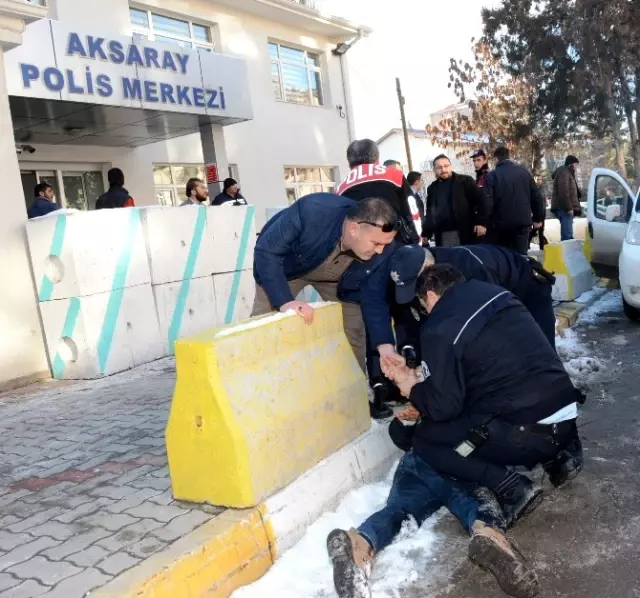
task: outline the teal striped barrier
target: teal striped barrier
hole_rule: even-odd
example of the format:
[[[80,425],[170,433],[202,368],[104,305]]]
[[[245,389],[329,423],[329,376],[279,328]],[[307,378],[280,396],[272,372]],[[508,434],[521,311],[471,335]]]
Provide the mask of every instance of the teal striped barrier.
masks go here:
[[[255,211],[255,206],[248,206],[246,209],[245,219],[241,236],[235,271],[234,270],[232,285],[225,318],[225,324],[231,324],[233,320],[236,309],[236,305],[242,276],[242,270],[246,260],[247,254]]]
[[[49,254],[51,256],[60,257],[64,242],[67,222],[67,218],[66,214],[61,214],[57,216],[53,237]],[[43,275],[39,290],[39,294],[38,298],[40,302],[48,301],[51,299],[53,292],[53,283],[46,273]]]
[[[100,373],[104,374],[109,356],[125,290],[126,281],[136,236],[141,229],[141,217],[139,208],[128,208],[131,212],[125,242],[117,261],[113,280],[97,348],[99,369]]]
[[[69,299],[69,305],[66,316],[65,321],[61,335],[61,339],[72,337],[75,329],[79,313],[80,313],[80,299],[76,297]],[[55,379],[62,379],[65,370],[66,364],[58,350],[52,362],[52,374]]]
[[[190,249],[185,265],[183,276],[180,286],[176,304],[169,329],[168,336],[169,350],[170,354],[174,354],[174,343],[179,337],[180,332],[185,309],[190,287],[190,283],[193,276],[206,226],[206,209],[203,207],[199,207]]]
[[[312,291],[309,298],[309,303],[312,303],[322,301],[321,297],[316,289],[312,287]]]

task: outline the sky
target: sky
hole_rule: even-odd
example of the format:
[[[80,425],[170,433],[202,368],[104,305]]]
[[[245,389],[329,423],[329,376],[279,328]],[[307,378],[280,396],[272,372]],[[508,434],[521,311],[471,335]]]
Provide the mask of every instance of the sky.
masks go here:
[[[324,10],[373,29],[372,35],[358,42],[348,53],[349,69],[355,117],[356,136],[377,139],[392,128],[401,126],[394,79],[400,76],[408,120],[413,128],[422,129],[429,123],[429,114],[457,101],[454,92],[446,87],[449,81],[448,67],[451,58],[467,58],[471,56],[471,38],[479,37],[482,31],[481,10],[483,6],[494,4],[489,0],[395,0],[389,2],[378,0],[324,0]]]

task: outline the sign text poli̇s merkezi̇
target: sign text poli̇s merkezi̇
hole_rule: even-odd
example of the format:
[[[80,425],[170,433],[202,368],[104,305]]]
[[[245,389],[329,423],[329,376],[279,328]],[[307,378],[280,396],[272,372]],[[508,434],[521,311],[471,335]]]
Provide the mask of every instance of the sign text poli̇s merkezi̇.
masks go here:
[[[117,65],[136,66],[149,69],[154,68],[185,75],[191,55],[170,50],[161,50],[132,43],[127,45],[119,41],[87,35],[85,43],[77,33],[70,33],[67,42],[67,55],[110,62]],[[137,100],[152,103],[174,104],[222,110],[226,109],[224,90],[222,86],[217,89],[206,89],[169,83],[161,83],[129,77],[121,77],[122,96],[126,100]],[[33,81],[42,80],[46,88],[52,91],[61,91],[66,87],[68,93],[82,95],[98,95],[105,98],[113,96],[114,91],[114,83],[109,75],[103,74],[94,75],[89,65],[82,76],[70,69],[61,70],[52,66],[41,70],[35,65],[22,63],[20,66],[24,88],[30,88]]]

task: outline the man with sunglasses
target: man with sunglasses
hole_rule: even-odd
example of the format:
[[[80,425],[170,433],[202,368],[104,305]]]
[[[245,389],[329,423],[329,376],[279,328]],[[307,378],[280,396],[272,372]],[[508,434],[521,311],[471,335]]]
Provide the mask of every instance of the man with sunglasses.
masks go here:
[[[345,334],[361,367],[365,370],[365,331],[359,303],[362,282],[379,268],[389,254],[390,248],[383,259],[381,256],[393,242],[400,227],[395,209],[383,200],[375,198],[359,202],[328,193],[319,193],[305,196],[270,219],[262,230],[254,252],[254,276],[256,283],[256,295],[252,316],[278,311],[294,310],[309,325],[313,320],[313,306],[294,298],[307,286],[313,286],[324,301],[336,301],[342,305]]]

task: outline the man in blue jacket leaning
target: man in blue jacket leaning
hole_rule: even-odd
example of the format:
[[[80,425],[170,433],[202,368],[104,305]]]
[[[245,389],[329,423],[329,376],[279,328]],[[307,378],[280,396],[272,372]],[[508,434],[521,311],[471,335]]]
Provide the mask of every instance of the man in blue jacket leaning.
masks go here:
[[[252,316],[261,315],[276,310],[283,312],[293,310],[309,324],[313,321],[313,309],[308,303],[294,299],[306,285],[313,285],[324,301],[339,301],[342,306],[345,333],[363,370],[365,366],[365,331],[359,304],[361,283],[381,265],[380,256],[394,240],[400,227],[399,219],[393,207],[382,199],[370,199],[358,202],[332,194],[318,193],[304,197],[276,215],[265,225],[257,242],[254,255],[254,277],[257,284]]]

